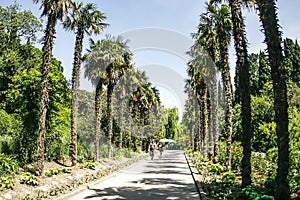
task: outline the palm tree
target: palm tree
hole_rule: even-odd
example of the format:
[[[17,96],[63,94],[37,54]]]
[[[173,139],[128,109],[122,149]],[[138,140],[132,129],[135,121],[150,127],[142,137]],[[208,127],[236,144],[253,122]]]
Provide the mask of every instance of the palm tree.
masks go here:
[[[156,106],[160,105],[160,101],[159,94],[158,90],[154,87],[152,87],[150,82],[143,82],[139,84],[139,85],[136,89],[130,96],[129,104],[130,106],[132,117],[139,125],[144,126],[149,124],[149,118],[150,110]]]
[[[44,157],[45,145],[46,123],[46,116],[49,96],[48,98],[48,81],[51,64],[52,52],[56,30],[55,29],[56,23],[59,18],[60,21],[63,17],[64,13],[66,13],[68,5],[73,5],[67,0],[41,0],[42,6],[43,7],[42,16],[47,16],[47,23],[45,33],[43,40],[43,45],[42,52],[43,50],[41,70],[42,78],[40,89],[40,95],[39,118],[39,150],[38,167],[41,174],[43,173],[44,169]],[[39,0],[33,0],[34,3],[39,3]]]
[[[242,129],[242,141],[243,149],[242,168],[241,172],[242,176],[242,187],[247,187],[245,186],[251,185],[251,141],[252,135],[251,124],[251,100],[250,95],[249,66],[250,66],[248,57],[247,44],[244,21],[241,10],[241,5],[240,0],[229,0],[229,5],[231,9],[232,20],[233,24],[233,33],[235,44],[235,49],[237,58],[236,65],[236,69],[238,80],[237,86],[238,92],[238,96],[240,96],[241,104],[241,109],[242,123],[241,121]]]
[[[104,39],[99,41],[95,41],[90,38],[90,48],[85,56],[85,77],[87,77],[91,80],[93,85],[96,86],[95,107],[96,123],[95,146],[95,154],[94,159],[98,161],[98,151],[99,141],[101,122],[101,96],[103,85],[107,85],[107,102],[111,105],[107,105],[107,109],[108,129],[109,134],[108,138],[109,158],[111,155],[112,121],[112,109],[111,100],[113,89],[117,83],[119,79],[123,76],[126,70],[131,69],[131,65],[130,62],[131,58],[131,54],[129,50],[127,45],[127,41],[123,41],[122,37],[114,37],[108,36]]]
[[[290,191],[289,184],[287,178],[289,170],[289,150],[288,113],[287,90],[285,75],[285,69],[283,61],[284,59],[283,53],[281,45],[281,34],[279,31],[279,27],[275,4],[275,0],[257,0],[257,3],[259,12],[259,16],[262,23],[267,45],[268,55],[269,62],[271,67],[271,73],[273,82],[274,98],[275,119],[276,125],[277,142],[278,150],[278,165],[276,179],[276,186],[275,199],[290,199]]]
[[[208,12],[214,20],[214,24],[217,35],[217,38],[220,56],[219,61],[219,66],[221,71],[225,93],[225,97],[226,111],[225,115],[226,131],[226,147],[227,145],[226,154],[226,165],[228,170],[231,170],[231,154],[230,150],[232,138],[232,89],[230,73],[229,65],[228,60],[228,48],[230,41],[232,26],[230,11],[229,7],[225,5],[221,5],[219,9],[212,5],[207,5]]]
[[[77,124],[78,100],[78,92],[79,84],[80,68],[81,62],[84,33],[90,35],[93,33],[98,34],[102,33],[104,27],[108,26],[108,24],[102,22],[106,18],[102,12],[98,11],[95,4],[89,2],[86,6],[81,2],[79,3],[74,3],[74,10],[67,16],[63,23],[65,29],[68,30],[75,31],[76,35],[75,48],[73,68],[72,81],[72,98],[71,121],[71,139],[70,152],[72,160],[72,165],[75,166],[77,162]]]
[[[217,81],[216,77],[217,71],[215,64],[213,64],[217,62],[217,54],[218,48],[216,44],[217,42],[217,34],[215,28],[214,30],[214,25],[213,20],[209,14],[203,13],[200,17],[200,22],[198,26],[198,32],[192,35],[193,39],[196,39],[196,41],[190,52],[192,57],[194,57],[198,67],[206,77],[208,87],[208,91],[210,95],[210,100],[211,104],[208,109],[209,119],[210,119],[209,126],[210,129],[209,134],[209,155],[216,159],[216,150],[218,138],[218,109],[217,86]],[[198,53],[199,49],[203,49],[207,52]],[[205,64],[198,63],[202,60]]]
[[[242,187],[246,187],[246,186],[251,184],[251,141],[252,135],[251,124],[251,106],[249,74],[249,61],[247,47],[247,43],[245,29],[245,25],[241,10],[241,5],[243,2],[243,6],[248,8],[252,7],[251,0],[227,0],[229,4],[231,11],[235,49],[237,58],[236,65],[236,100],[237,102],[241,101],[242,107],[241,113],[242,117],[242,143],[243,147],[242,170]],[[223,0],[211,0],[210,3],[220,2]]]
[[[204,151],[206,150],[205,139],[206,134],[207,136],[207,131],[206,126],[207,128],[206,119],[206,92],[207,86],[203,77],[198,68],[194,66],[195,60],[193,60],[188,63],[188,69],[187,71],[190,78],[186,81],[190,84],[191,89],[192,89],[197,100],[198,105],[195,106],[196,116],[199,120],[196,126],[196,131],[194,141],[194,150],[199,151],[199,150]]]
[[[226,0],[229,4],[231,11],[235,49],[237,58],[236,65],[236,94],[235,101],[237,102],[241,101],[242,107],[241,113],[242,117],[242,142],[243,148],[242,171],[242,187],[246,187],[246,186],[251,184],[251,141],[252,135],[251,124],[251,104],[249,80],[249,65],[250,67],[247,48],[247,42],[245,30],[245,25],[241,10],[241,3],[245,7],[249,8],[254,4],[250,4],[252,0]],[[210,3],[219,3],[223,0],[211,0]]]
[[[113,132],[112,133],[113,127],[112,106],[112,97],[114,88],[118,82],[121,78],[126,72],[127,71],[132,69],[132,63],[131,65],[132,56],[130,52],[126,52],[121,56],[124,58],[117,60],[109,65],[106,69],[105,83],[107,86],[107,110],[108,130],[108,157],[111,158],[112,150],[112,143],[111,145],[112,140]]]

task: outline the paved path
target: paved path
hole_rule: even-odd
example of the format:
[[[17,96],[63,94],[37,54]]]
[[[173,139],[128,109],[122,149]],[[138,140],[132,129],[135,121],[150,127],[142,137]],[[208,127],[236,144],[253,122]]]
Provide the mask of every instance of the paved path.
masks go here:
[[[75,200],[86,199],[118,199],[139,200],[178,199],[195,199],[199,200],[199,195],[197,191],[191,174],[184,156],[183,151],[177,150],[168,150],[164,152],[163,157],[160,161],[156,156],[153,161],[148,158],[122,170],[118,173],[108,177],[94,185],[74,196],[66,198]]]

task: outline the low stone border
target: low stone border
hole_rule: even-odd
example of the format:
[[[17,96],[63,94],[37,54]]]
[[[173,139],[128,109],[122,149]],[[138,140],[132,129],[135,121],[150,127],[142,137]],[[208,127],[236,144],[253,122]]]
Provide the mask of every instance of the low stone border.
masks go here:
[[[185,152],[184,154],[190,169],[192,175],[196,185],[198,192],[200,196],[200,200],[207,200],[210,198],[206,197],[209,195],[204,191],[203,185],[201,183],[202,178],[195,166],[189,158],[187,153]]]

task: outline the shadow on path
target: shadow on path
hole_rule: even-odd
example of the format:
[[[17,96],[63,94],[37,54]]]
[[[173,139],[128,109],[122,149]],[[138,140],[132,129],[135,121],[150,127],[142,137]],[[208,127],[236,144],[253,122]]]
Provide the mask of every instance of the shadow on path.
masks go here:
[[[89,196],[86,196],[85,199],[101,198],[102,199],[120,199],[141,200],[164,199],[199,199],[199,196],[197,192],[194,192],[195,188],[194,184],[186,184],[179,180],[175,181],[174,179],[146,178],[131,182],[139,185],[139,187],[133,186],[135,187],[121,187],[123,186],[111,188],[96,189],[92,189],[95,193]]]

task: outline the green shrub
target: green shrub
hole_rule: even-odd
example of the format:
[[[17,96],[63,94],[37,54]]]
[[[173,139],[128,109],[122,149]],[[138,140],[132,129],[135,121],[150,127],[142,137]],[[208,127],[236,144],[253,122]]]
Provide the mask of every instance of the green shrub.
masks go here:
[[[133,156],[133,152],[129,149],[126,148],[126,149],[121,150],[123,151],[123,155],[127,158],[132,158]]]
[[[215,180],[211,182],[208,187],[209,195],[214,198],[213,199],[218,200],[231,199],[228,197],[232,196],[232,192],[231,188],[226,186],[225,184],[218,182]]]
[[[45,174],[45,175],[50,176],[57,175],[61,172],[60,171],[59,169],[50,169],[46,171]]]
[[[248,186],[244,188],[239,192],[239,198],[250,200],[274,200],[274,197],[269,195],[263,194],[260,193],[256,191],[253,187],[249,186]]]
[[[291,190],[291,192],[300,194],[300,174],[296,174],[295,172],[295,175],[291,177],[289,177],[289,183]]]
[[[242,147],[240,142],[234,142],[233,144],[232,142],[231,149],[231,164],[232,170],[235,170],[240,171],[241,169],[241,163],[243,155],[243,147]]]
[[[218,174],[220,175],[221,173],[226,171],[226,167],[225,167],[218,163],[214,164],[215,163],[210,162],[208,166],[208,171],[214,173]]]
[[[29,172],[25,172],[21,175],[20,180],[20,181],[23,185],[24,184],[35,186],[38,185],[38,178],[34,175]]]
[[[99,157],[106,158],[108,157],[108,145],[104,144],[103,144],[101,145],[100,145],[99,150],[98,154],[99,152]]]
[[[0,191],[1,191],[6,188],[7,189],[14,189],[14,182],[12,178],[10,177],[0,177]]]
[[[86,162],[86,163],[82,165],[82,167],[87,169],[91,169],[95,170],[96,166],[96,164],[92,162]]]
[[[71,173],[72,171],[72,169],[70,168],[63,168],[62,171],[64,173]]]
[[[222,175],[222,180],[223,184],[227,185],[228,186],[233,186],[236,182],[236,177],[234,173],[230,171],[228,172],[224,172]]]
[[[10,157],[6,155],[2,154],[0,154],[0,176],[15,175],[18,171],[19,167],[17,163],[18,162],[14,160]]]

